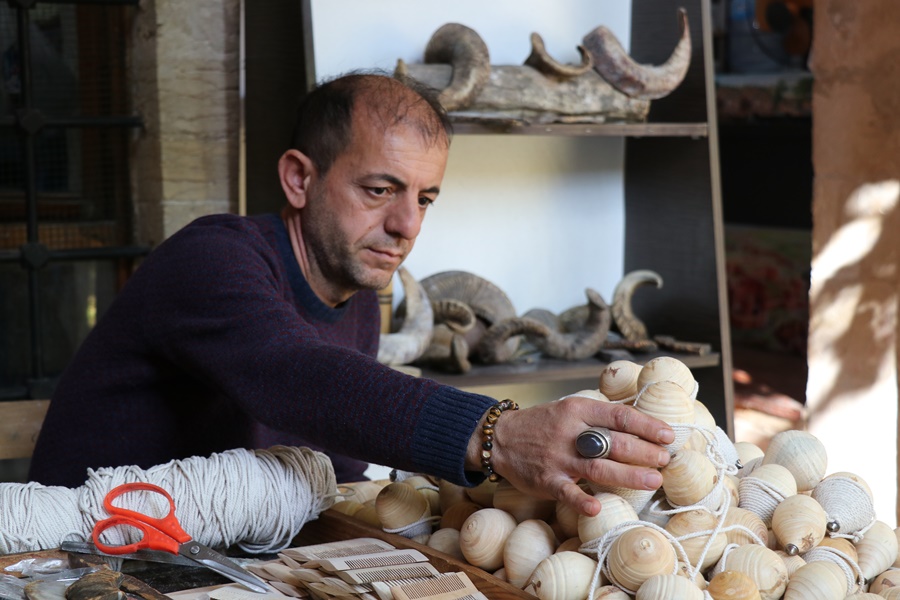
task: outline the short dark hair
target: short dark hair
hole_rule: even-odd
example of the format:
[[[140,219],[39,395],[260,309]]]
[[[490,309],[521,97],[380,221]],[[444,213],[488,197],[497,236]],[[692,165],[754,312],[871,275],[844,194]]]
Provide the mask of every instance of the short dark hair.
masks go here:
[[[452,126],[445,110],[438,100],[436,90],[408,76],[392,75],[382,71],[354,71],[320,83],[303,99],[298,109],[291,146],[309,156],[322,176],[328,171],[339,154],[344,151],[351,141],[353,110],[361,103],[381,117],[386,128],[401,122],[415,126],[427,140],[437,143],[443,140],[449,141],[452,135]]]

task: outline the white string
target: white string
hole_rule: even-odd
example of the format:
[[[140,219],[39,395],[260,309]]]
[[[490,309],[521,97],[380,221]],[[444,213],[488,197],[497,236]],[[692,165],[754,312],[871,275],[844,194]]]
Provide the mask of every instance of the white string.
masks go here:
[[[592,494],[597,494],[603,492],[615,494],[623,499],[634,509],[636,514],[640,513],[652,499],[657,490],[637,490],[629,488],[604,484],[599,484],[588,480],[587,484]]]
[[[669,426],[673,429],[675,435],[672,443],[668,444],[664,446],[671,455],[683,447],[687,442],[693,430],[683,426],[687,423],[676,423],[668,422]],[[632,405],[635,409],[643,411],[639,402],[649,387],[657,383],[667,382],[679,385],[673,381],[669,380],[649,381],[634,395],[616,402],[622,403],[632,401]],[[696,393],[699,388],[699,384],[695,381],[694,391],[692,392],[691,399],[696,399]]]
[[[733,531],[739,531],[747,535],[756,544],[762,546],[767,546],[767,541],[760,538],[753,530],[742,524],[734,523],[734,524],[723,526],[720,531],[726,534]]]
[[[801,556],[808,563],[816,561],[829,561],[838,565],[844,573],[847,581],[847,586],[848,592],[854,589],[854,585],[864,586],[867,582],[858,563],[849,555],[836,548],[828,546],[816,546]]]
[[[786,496],[767,481],[753,476],[746,476],[740,480],[739,488],[740,500],[739,506],[756,514],[766,526],[770,527],[775,509]]]
[[[592,579],[590,588],[586,597],[593,598],[602,571],[613,585],[631,595],[635,593],[635,590],[631,590],[618,582],[606,564],[609,553],[616,539],[629,530],[641,527],[646,527],[657,531],[667,538],[676,554],[672,574],[677,574],[679,560],[685,564],[690,564],[687,555],[680,543],[670,532],[652,523],[641,521],[626,521],[615,526],[598,539],[588,541],[582,544],[578,550],[585,555],[596,554],[597,564]]]
[[[8,554],[59,546],[60,540],[72,537],[79,537],[83,540],[81,516],[77,506],[77,491],[63,487],[48,487],[35,483],[22,484],[18,483],[1,483],[0,488],[0,554]]]
[[[699,573],[706,556],[719,534],[725,531],[724,523],[731,500],[731,494],[725,490],[725,475],[735,475],[738,470],[738,454],[732,443],[721,430],[715,431],[697,424],[687,423],[669,423],[675,433],[675,440],[665,448],[672,454],[682,447],[696,430],[706,439],[705,454],[714,466],[717,474],[716,482],[712,490],[695,504],[690,506],[672,506],[671,510],[659,510],[662,498],[651,503],[647,510],[651,515],[669,515],[690,510],[704,510],[716,517],[715,525],[712,530],[691,533],[677,538],[660,526],[648,521],[631,521],[618,525],[596,540],[590,540],[582,544],[580,551],[586,554],[596,554],[598,562],[587,597],[592,598],[598,584],[600,572],[603,571],[614,585],[627,592],[632,593],[617,582],[605,563],[612,543],[622,532],[637,526],[648,526],[661,532],[668,538],[688,569],[688,578],[693,579]],[[694,566],[690,563],[681,541],[704,535],[708,537]],[[615,402],[624,403],[634,400],[633,406],[639,410],[639,400],[653,382],[645,385],[633,396]],[[695,380],[695,385],[690,395],[695,400],[699,387]],[[749,535],[758,540],[756,535],[748,530]]]
[[[382,527],[383,531],[399,535],[406,538],[411,539],[421,536],[430,534],[434,524],[440,520],[440,516],[431,516],[427,508],[424,514],[417,520],[407,525],[397,528],[388,528]]]
[[[738,471],[737,476],[739,480],[752,474],[758,467],[763,466],[764,456],[759,456],[751,459],[745,464],[742,464],[742,468]]]
[[[641,390],[630,396],[616,400],[610,400],[611,403],[620,403],[625,404],[637,401],[648,387],[654,383],[662,381],[677,383],[672,380],[658,380],[646,383]],[[689,396],[692,400],[696,400],[699,390],[699,384],[695,379],[693,389],[689,392]]]
[[[820,481],[812,490],[811,495],[825,510],[829,523],[835,523],[840,527],[840,531],[828,533],[832,537],[839,537],[849,539],[854,543],[858,543],[876,519],[874,504],[871,496],[861,484],[850,477],[838,475],[833,475]]]
[[[722,571],[726,570],[727,558],[730,553],[742,545],[735,543],[728,543],[725,548],[718,562],[708,574],[710,579]],[[765,544],[761,544],[759,545],[765,546]]]
[[[306,448],[277,446],[266,450],[231,450],[209,456],[176,460],[144,470],[134,466],[88,470],[88,478],[84,485],[75,489],[61,487],[11,483],[0,484],[0,554],[57,548],[64,540],[89,540],[95,523],[109,516],[103,506],[103,497],[117,485],[134,482],[150,482],[168,491],[175,501],[176,515],[185,531],[197,541],[208,546],[227,547],[236,544],[245,551],[253,553],[274,552],[287,548],[302,526],[331,505],[338,493],[334,471],[328,456]],[[150,492],[125,493],[114,501],[115,505],[157,517],[165,516],[170,508],[165,498]],[[131,527],[114,527],[103,534],[103,540],[110,545],[130,543],[140,538],[140,534]]]
[[[705,451],[707,457],[714,466],[717,474],[716,483],[711,491],[693,507],[678,507],[707,510],[716,518],[716,524],[712,530],[697,532],[680,537],[679,540],[706,535],[707,540],[702,551],[694,565],[690,565],[689,575],[692,579],[700,572],[705,558],[716,538],[723,529],[726,516],[732,500],[732,496],[725,488],[726,475],[733,475],[738,470],[735,462],[723,452],[721,438],[714,432],[705,427],[693,425],[707,440]]]

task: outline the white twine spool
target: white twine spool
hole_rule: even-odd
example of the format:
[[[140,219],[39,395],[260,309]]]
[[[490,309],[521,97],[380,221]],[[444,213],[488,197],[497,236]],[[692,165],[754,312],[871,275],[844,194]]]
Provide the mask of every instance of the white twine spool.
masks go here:
[[[84,539],[84,525],[78,507],[78,491],[69,488],[53,486],[49,487],[34,483],[1,483],[0,488],[0,554],[6,554],[57,547],[61,540],[69,538]]]
[[[117,485],[138,481],[152,483],[168,491],[175,501],[176,515],[184,529],[197,541],[208,546],[225,547],[236,544],[245,551],[254,553],[273,552],[286,548],[307,521],[317,518],[321,511],[329,507],[338,493],[334,471],[327,455],[305,448],[276,446],[267,450],[231,450],[205,458],[197,457],[174,461],[145,470],[132,466],[88,470],[88,480],[79,488],[50,487],[34,484],[0,484],[0,554],[56,548],[65,540],[89,540],[94,523],[109,516],[103,506],[103,497]],[[116,498],[115,505],[162,518],[169,510],[168,502],[157,494],[136,491]],[[138,540],[141,535],[130,527],[116,527],[104,533],[104,541],[112,546]]]

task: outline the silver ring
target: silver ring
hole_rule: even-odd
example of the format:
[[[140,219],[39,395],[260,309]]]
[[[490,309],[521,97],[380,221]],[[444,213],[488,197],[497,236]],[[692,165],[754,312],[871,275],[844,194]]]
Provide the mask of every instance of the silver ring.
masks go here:
[[[579,454],[586,458],[607,458],[611,451],[611,442],[610,429],[603,427],[593,427],[583,431],[576,439],[576,448]]]

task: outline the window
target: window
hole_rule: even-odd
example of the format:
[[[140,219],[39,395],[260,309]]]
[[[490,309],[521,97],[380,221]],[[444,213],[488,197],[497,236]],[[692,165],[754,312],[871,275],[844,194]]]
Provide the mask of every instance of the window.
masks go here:
[[[131,271],[134,261],[149,250],[133,244],[128,160],[130,139],[142,121],[130,113],[127,80],[127,41],[136,0],[53,1],[13,0],[0,5],[0,333],[0,399],[47,398],[68,361]]]

